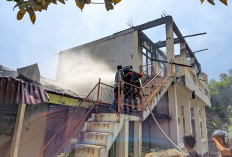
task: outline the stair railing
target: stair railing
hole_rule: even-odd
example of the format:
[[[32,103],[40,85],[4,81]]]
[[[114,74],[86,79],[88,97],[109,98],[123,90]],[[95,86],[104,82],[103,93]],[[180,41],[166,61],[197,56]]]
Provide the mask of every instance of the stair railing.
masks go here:
[[[144,110],[145,108],[146,110],[146,104],[144,97],[144,93],[142,93],[141,88],[139,84],[135,85],[136,84],[131,84],[127,82],[123,81],[123,80],[119,74],[118,78],[119,82],[118,83],[118,93],[118,114],[119,114],[123,111],[127,113],[127,112],[131,112],[138,111],[142,114]],[[169,78],[172,76],[173,72],[172,65],[173,67],[172,61],[169,61],[161,71],[157,74],[153,74],[147,79],[146,79],[143,87],[145,92],[146,97],[147,97],[150,103],[150,105],[152,100],[157,93],[162,90],[163,85],[165,85]],[[162,73],[164,73],[164,77],[160,77]],[[170,68],[170,70],[167,69]]]
[[[66,150],[70,148],[65,148],[72,138],[76,138],[78,140],[80,139],[79,134],[80,133],[83,126],[86,121],[88,116],[95,110],[97,113],[99,109],[99,105],[104,105],[108,104],[108,105],[112,104],[113,98],[113,91],[114,87],[111,86],[103,83],[102,84],[99,78],[99,81],[90,92],[83,100],[80,104],[71,114],[64,123],[56,132],[52,137],[46,144],[42,146],[40,154],[40,157],[56,157],[62,150]],[[71,147],[71,145],[68,146]]]
[[[56,132],[52,137],[41,149],[40,157],[55,157],[64,150],[70,149],[65,147],[70,140],[74,138],[80,139],[79,134],[90,113],[95,109],[95,112],[99,112],[99,105],[107,105],[105,104],[111,105],[113,101],[114,97],[114,87],[103,83],[99,80],[99,81],[94,87],[91,91],[83,100],[80,104],[70,115],[64,123]],[[135,109],[141,113],[141,117],[143,112],[146,107],[146,103],[140,87],[126,82],[122,81],[122,78],[119,78],[118,87],[122,87],[118,89],[118,113],[119,115],[123,106]],[[152,92],[148,96],[149,102],[153,96],[159,91],[168,79],[172,74],[172,62],[170,61],[158,74],[154,74],[150,77],[148,79],[145,83],[144,87],[145,91],[151,90]],[[155,87],[156,80],[159,76],[168,66],[168,64],[171,64],[171,72],[163,79],[161,83],[155,91],[152,91],[154,85]],[[140,99],[137,102],[137,104],[129,102],[135,97]]]

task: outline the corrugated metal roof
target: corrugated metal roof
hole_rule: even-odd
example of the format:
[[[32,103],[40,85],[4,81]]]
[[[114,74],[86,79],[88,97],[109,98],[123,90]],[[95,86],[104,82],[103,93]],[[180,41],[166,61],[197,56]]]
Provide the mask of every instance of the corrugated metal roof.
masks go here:
[[[81,99],[85,97],[86,96],[82,95],[77,94],[74,92],[70,90],[60,86],[60,83],[57,82],[53,80],[47,79],[49,78],[41,77],[40,79],[40,83],[43,88],[49,93],[65,96],[73,98]]]
[[[31,83],[22,81],[22,80],[11,78],[13,77],[4,77],[0,76],[0,104],[17,104],[21,103],[28,104],[38,104],[43,102],[49,99],[49,97],[47,93],[41,86]]]

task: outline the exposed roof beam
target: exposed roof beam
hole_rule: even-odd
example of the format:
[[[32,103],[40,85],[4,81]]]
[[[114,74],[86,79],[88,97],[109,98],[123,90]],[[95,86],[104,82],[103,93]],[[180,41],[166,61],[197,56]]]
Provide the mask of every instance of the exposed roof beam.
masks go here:
[[[186,43],[186,49],[188,53],[190,56],[190,57],[194,57],[195,59],[196,64],[199,70],[200,72],[201,70],[201,66],[198,61],[196,57],[195,56],[195,55],[190,48],[188,44],[185,40],[183,36],[180,31],[176,25],[174,21],[173,22],[173,29],[176,35],[181,41],[182,42]]]
[[[149,42],[150,42],[150,43],[153,47],[157,48],[158,53],[161,55],[165,58],[166,58],[166,55],[162,52],[164,51],[161,51],[158,47],[158,45],[154,43],[141,31],[140,30],[140,34],[142,37],[143,38]]]
[[[141,25],[137,26],[137,29],[142,30],[150,29],[150,28],[158,26],[164,24],[169,20],[172,20],[172,17],[170,16],[165,16],[167,17],[162,17],[162,18],[151,21]]]
[[[192,37],[202,35],[208,34],[205,32],[204,33],[200,33],[189,35],[183,37],[185,38]]]
[[[197,52],[207,51],[208,49],[207,47],[206,49],[199,50],[197,51],[192,52],[194,53],[199,53]]]
[[[159,41],[161,42],[157,42],[156,44],[158,47],[159,48],[165,47],[166,45],[166,41]],[[200,33],[191,35],[184,36],[184,38],[192,37],[200,35],[204,35],[208,33],[205,32],[204,33]],[[181,40],[179,38],[175,38],[174,40],[174,44],[182,43],[181,42]]]

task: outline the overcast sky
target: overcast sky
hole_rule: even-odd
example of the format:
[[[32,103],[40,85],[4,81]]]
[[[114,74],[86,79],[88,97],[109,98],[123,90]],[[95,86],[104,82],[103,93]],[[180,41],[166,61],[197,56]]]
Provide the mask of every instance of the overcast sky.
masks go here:
[[[38,63],[42,75],[51,79],[55,79],[58,57],[59,52],[112,34],[128,28],[128,19],[132,19],[134,26],[160,18],[163,11],[172,16],[183,35],[187,35],[196,33],[207,32],[207,35],[190,38],[187,40],[192,50],[194,51],[206,48],[210,50],[196,54],[197,57],[202,66],[202,70],[207,73],[210,79],[214,78],[217,79],[219,74],[227,71],[232,68],[232,2],[227,7],[218,1],[215,0],[216,6],[213,6],[206,2],[202,6],[199,0],[123,0],[117,5],[113,11],[106,12],[104,5],[87,5],[82,12],[76,6],[74,0],[67,1],[65,5],[61,4],[55,5],[51,4],[46,11],[36,13],[37,17],[35,25],[31,24],[28,13],[20,22],[16,18],[18,9],[12,10],[15,3],[2,0],[0,2],[0,65],[14,69],[36,63]],[[165,39],[165,34],[158,31],[146,31],[145,33],[155,41],[161,40]],[[94,0],[98,2],[104,0]]]

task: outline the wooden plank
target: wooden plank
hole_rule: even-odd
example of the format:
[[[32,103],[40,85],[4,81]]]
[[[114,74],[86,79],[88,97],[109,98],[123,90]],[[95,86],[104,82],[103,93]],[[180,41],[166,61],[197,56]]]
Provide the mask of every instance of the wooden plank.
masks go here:
[[[14,134],[11,148],[10,157],[18,157],[19,146],[21,137],[22,129],[23,125],[24,117],[25,112],[26,104],[19,104],[18,108],[18,112],[17,114],[15,126],[14,130]]]
[[[150,29],[150,28],[158,26],[166,23],[166,21],[171,20],[172,20],[172,17],[170,16],[165,16],[167,17],[162,17],[162,18],[154,20],[144,24],[138,26],[136,27],[140,30],[143,30]]]
[[[49,97],[49,100],[45,101],[47,103],[62,105],[73,106],[75,107],[79,105],[81,101],[78,99],[74,98],[70,98],[68,97],[55,94],[48,93]]]

